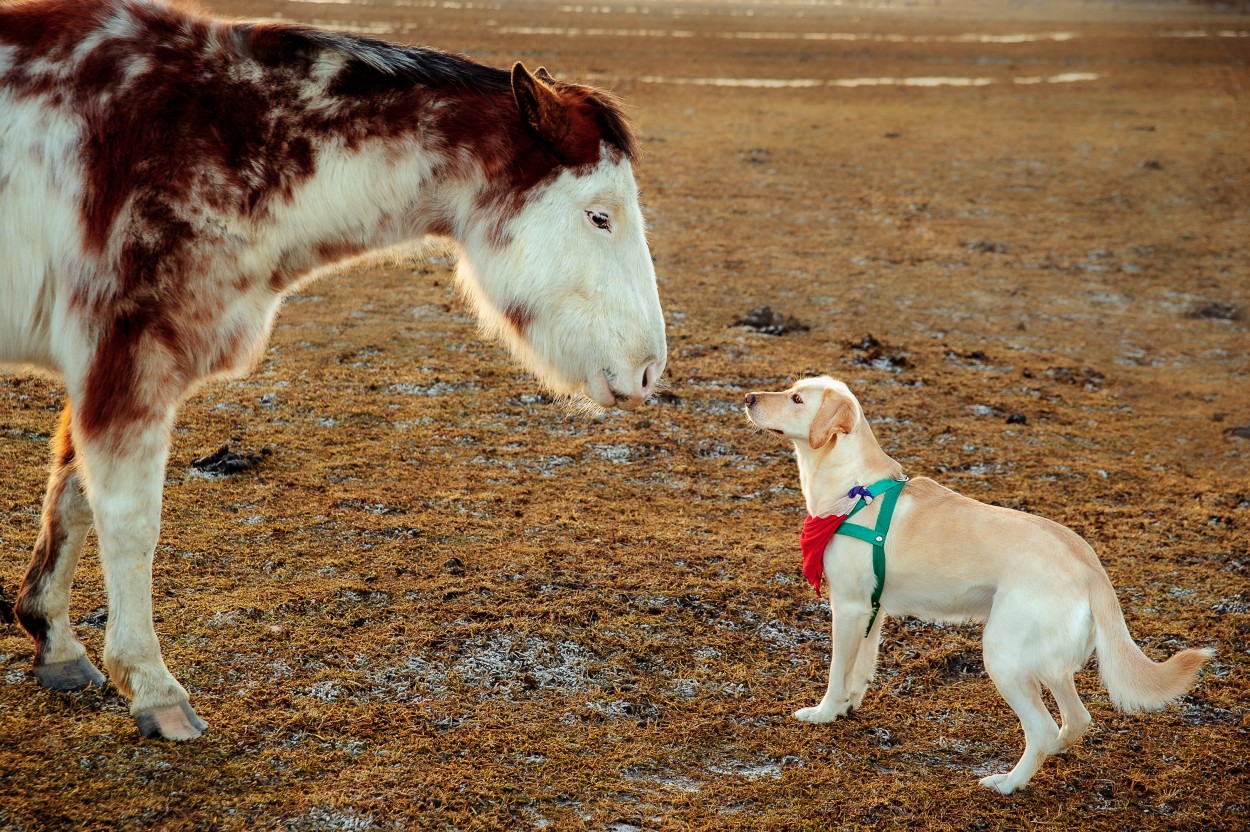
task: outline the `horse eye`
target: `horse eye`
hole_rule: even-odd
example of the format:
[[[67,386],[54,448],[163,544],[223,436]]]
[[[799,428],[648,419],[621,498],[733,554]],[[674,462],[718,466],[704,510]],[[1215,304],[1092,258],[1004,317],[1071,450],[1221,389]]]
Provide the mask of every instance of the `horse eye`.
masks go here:
[[[791,395],[791,400],[796,404],[803,404],[803,401],[800,395],[796,393]]]
[[[606,213],[588,210],[585,213],[588,219],[596,228],[611,232],[611,222],[609,217]]]

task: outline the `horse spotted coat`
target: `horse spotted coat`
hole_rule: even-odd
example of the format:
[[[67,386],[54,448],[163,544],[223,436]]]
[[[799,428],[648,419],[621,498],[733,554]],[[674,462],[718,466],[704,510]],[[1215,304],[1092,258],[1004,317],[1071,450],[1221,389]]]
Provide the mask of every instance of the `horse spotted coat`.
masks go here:
[[[460,248],[458,278],[486,330],[498,335],[547,386],[559,392],[583,391],[602,406],[631,406],[648,397],[666,358],[662,318],[632,171],[637,143],[614,97],[516,66],[511,73],[448,54],[290,25],[221,21],[144,0],[37,0],[0,9],[0,364],[32,365],[63,377],[69,397],[56,437],[40,535],[16,605],[19,621],[34,639],[36,676],[45,685],[66,690],[104,681],[69,628],[69,590],[84,537],[94,523],[110,602],[103,663],[145,734],[191,739],[206,727],[163,662],[151,618],[151,571],[171,425],[180,399],[205,379],[245,371],[263,347],[281,299],[318,268],[366,250],[436,235]]]

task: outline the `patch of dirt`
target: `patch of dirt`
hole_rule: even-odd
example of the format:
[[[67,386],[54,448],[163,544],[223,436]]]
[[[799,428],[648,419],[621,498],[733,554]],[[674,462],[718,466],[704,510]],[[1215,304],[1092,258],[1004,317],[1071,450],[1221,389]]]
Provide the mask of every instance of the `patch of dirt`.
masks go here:
[[[1086,390],[1097,390],[1101,388],[1106,377],[1100,372],[1088,367],[1049,367],[1044,372],[1046,376],[1056,381],[1066,384],[1083,386]]]
[[[208,474],[231,475],[256,469],[266,457],[272,455],[273,451],[268,447],[262,448],[258,453],[231,451],[229,445],[223,445],[213,453],[193,460],[190,467],[194,470]]]
[[[190,745],[141,740],[114,688],[52,694],[32,681],[30,640],[14,625],[0,625],[0,829],[303,829],[1014,829],[1040,818],[1085,831],[1244,829],[1250,686],[1250,458],[1247,441],[1250,158],[1244,15],[1210,7],[1102,2],[778,3],[319,3],[210,0],[221,13],[312,22],[466,53],[503,67],[518,59],[619,93],[635,118],[644,152],[637,169],[669,333],[670,363],[656,405],[589,417],[566,411],[476,331],[445,256],[410,255],[321,279],[287,302],[254,374],[200,388],[178,415],[155,565],[154,614],[166,661],[211,729]],[[977,786],[976,777],[1010,768],[1023,748],[1019,725],[980,667],[980,626],[887,620],[877,674],[858,712],[825,727],[797,723],[791,713],[820,699],[828,672],[830,612],[801,578],[798,534],[804,511],[791,451],[745,423],[741,397],[815,372],[841,377],[857,393],[883,447],[906,467],[976,498],[1052,518],[1088,538],[1116,586],[1132,634],[1154,660],[1190,645],[1219,651],[1183,702],[1155,714],[1115,712],[1092,664],[1076,679],[1094,724],[1067,756],[1049,759],[1025,792],[1004,799]],[[50,438],[65,390],[47,378],[11,374],[0,379],[0,585],[15,593],[37,537]],[[70,622],[98,665],[108,613],[93,536],[75,578]],[[776,339],[727,324],[761,300],[808,328]],[[186,470],[185,462],[228,437],[220,474]]]
[[[1220,301],[1214,301],[1199,306],[1190,312],[1190,317],[1208,319],[1234,321],[1241,319],[1241,309],[1236,304]]]
[[[743,326],[764,334],[778,336],[793,333],[809,331],[810,327],[800,322],[796,317],[773,311],[768,305],[753,308],[739,319],[733,322],[732,326]]]
[[[885,371],[894,371],[907,367],[909,362],[906,354],[897,348],[885,345],[871,334],[867,334],[861,339],[845,344],[851,352],[849,359],[852,363]]]

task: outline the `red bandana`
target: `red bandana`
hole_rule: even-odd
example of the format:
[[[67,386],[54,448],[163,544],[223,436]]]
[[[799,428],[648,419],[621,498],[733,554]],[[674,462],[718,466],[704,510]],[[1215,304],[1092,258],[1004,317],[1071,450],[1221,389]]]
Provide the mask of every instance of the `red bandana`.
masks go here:
[[[809,515],[805,519],[801,535],[801,548],[803,559],[803,571],[807,580],[819,594],[821,581],[823,574],[823,555],[828,544],[842,523],[850,515],[833,515],[826,517],[816,517]]]

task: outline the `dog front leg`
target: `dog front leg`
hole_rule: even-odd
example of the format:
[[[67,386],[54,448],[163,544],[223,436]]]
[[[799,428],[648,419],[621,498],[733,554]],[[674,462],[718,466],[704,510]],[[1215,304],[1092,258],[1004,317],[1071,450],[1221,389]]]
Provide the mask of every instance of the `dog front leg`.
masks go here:
[[[868,686],[874,677],[878,654],[882,627],[887,615],[880,611],[870,632],[861,645],[854,663],[851,667],[848,684],[849,696],[852,710],[859,710]]]
[[[798,720],[815,723],[827,723],[847,714],[851,707],[851,693],[848,686],[848,676],[855,667],[859,652],[863,645],[869,610],[861,605],[843,603],[834,606],[832,628],[832,654],[827,691],[819,705],[800,709],[793,714]]]

